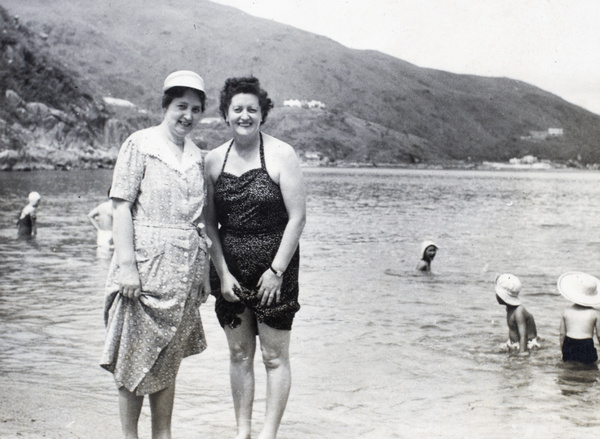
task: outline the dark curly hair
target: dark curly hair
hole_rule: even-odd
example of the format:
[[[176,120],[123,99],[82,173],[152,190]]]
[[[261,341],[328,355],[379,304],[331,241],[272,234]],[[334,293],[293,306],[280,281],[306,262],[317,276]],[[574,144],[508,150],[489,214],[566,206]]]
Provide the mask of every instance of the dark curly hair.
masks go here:
[[[233,97],[238,94],[242,93],[255,95],[258,99],[262,117],[261,126],[265,122],[270,109],[274,106],[266,91],[261,88],[258,78],[252,77],[242,77],[238,78],[228,78],[220,92],[220,102],[219,109],[224,120],[227,120],[227,113]]]
[[[180,98],[184,95],[187,90],[191,90],[192,92],[196,93],[201,103],[201,109],[204,113],[206,102],[206,97],[205,93],[201,91],[194,88],[180,86],[176,86],[165,90],[162,99],[162,108],[164,109],[168,107],[175,98]]]

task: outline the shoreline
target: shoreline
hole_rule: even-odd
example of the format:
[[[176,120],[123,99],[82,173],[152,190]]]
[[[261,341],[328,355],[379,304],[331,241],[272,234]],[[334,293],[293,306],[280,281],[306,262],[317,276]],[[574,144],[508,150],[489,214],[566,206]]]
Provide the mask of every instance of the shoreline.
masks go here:
[[[566,164],[551,162],[539,162],[531,164],[513,164],[506,162],[493,162],[489,161],[473,162],[466,162],[458,161],[435,161],[424,163],[377,163],[355,162],[340,162],[325,164],[315,164],[301,161],[301,168],[313,168],[364,169],[398,169],[431,170],[469,170],[502,171],[546,171],[569,170],[592,171],[600,170],[600,164],[590,164],[586,165],[570,162]],[[19,164],[10,168],[0,168],[0,172],[10,173],[15,172],[58,171],[99,170],[112,170],[113,166],[100,165],[96,166],[89,163],[77,167],[37,163]]]

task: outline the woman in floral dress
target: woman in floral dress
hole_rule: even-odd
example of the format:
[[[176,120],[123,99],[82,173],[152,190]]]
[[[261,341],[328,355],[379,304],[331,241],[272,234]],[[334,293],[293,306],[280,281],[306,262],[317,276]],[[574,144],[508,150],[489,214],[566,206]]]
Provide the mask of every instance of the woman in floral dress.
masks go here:
[[[115,249],[109,272],[106,289],[105,320],[107,330],[101,366],[113,373],[119,393],[119,402],[122,430],[125,438],[137,438],[138,421],[145,395],[149,395],[152,417],[152,435],[154,439],[171,437],[171,421],[177,372],[183,358],[204,351],[206,344],[198,307],[206,298],[208,240],[203,232],[202,215],[205,199],[202,152],[187,136],[198,124],[205,106],[204,82],[200,76],[190,71],[177,71],[166,77],[163,89],[163,103],[164,119],[160,125],[135,132],[122,145],[115,167],[110,194],[113,205],[113,234]]]

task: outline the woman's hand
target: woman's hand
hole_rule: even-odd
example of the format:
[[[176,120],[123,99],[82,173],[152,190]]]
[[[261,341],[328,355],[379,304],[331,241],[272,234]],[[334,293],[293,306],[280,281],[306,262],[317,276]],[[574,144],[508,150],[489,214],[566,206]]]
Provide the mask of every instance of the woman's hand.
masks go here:
[[[125,297],[131,299],[137,299],[141,294],[141,284],[139,274],[135,263],[131,263],[120,266],[119,273],[119,286],[120,284],[119,292]]]
[[[258,291],[258,295],[261,300],[261,306],[270,306],[273,302],[278,303],[281,295],[281,289],[283,277],[279,277],[275,275],[269,267],[262,275],[257,285],[259,287]]]
[[[234,293],[234,289],[237,288],[241,289],[241,288],[237,280],[230,274],[224,275],[221,279],[221,293],[224,298],[229,302],[239,302],[240,298]]]

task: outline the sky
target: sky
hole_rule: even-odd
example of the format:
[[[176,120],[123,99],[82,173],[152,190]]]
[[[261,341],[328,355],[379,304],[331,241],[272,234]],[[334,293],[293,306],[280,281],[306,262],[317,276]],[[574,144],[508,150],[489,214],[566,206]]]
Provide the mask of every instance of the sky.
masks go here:
[[[568,101],[600,115],[600,0],[211,0],[217,3],[232,6],[250,14],[328,37],[350,48],[377,50],[421,67],[427,67],[456,73],[509,78],[523,81],[555,94]]]

